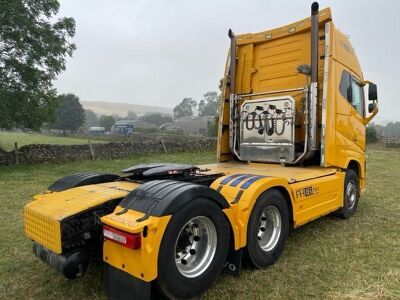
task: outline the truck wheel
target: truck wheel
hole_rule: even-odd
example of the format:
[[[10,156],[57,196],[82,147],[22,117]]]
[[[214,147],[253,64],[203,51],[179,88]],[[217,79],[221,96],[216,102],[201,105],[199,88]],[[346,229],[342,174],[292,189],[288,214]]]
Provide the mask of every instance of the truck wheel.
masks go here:
[[[164,234],[159,251],[158,266],[158,277],[156,281],[156,285],[162,294],[172,299],[178,298],[183,299],[192,298],[197,296],[204,292],[213,282],[221,271],[225,263],[229,246],[230,233],[227,221],[220,207],[216,204],[209,200],[200,198],[193,200],[173,215]]]
[[[357,208],[359,199],[359,184],[357,175],[354,170],[348,169],[345,176],[344,191],[343,199],[344,203],[342,208],[339,210],[338,215],[343,219],[347,219],[351,217],[355,212]]]
[[[282,253],[288,235],[289,227],[289,209],[285,198],[278,190],[270,190],[260,196],[255,205],[250,216],[247,231],[247,249],[246,254],[249,264],[257,268],[263,268],[274,263]]]

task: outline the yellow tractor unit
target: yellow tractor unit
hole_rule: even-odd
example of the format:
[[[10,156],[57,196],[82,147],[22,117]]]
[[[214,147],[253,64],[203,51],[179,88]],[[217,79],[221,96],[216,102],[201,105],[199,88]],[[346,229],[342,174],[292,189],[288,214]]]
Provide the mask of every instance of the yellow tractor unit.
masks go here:
[[[289,230],[333,212],[345,220],[353,215],[357,208],[360,196],[365,189],[366,168],[365,139],[365,126],[378,112],[376,85],[364,79],[355,51],[348,38],[333,25],[330,8],[319,10],[318,3],[312,3],[310,17],[282,27],[257,33],[236,35],[229,29],[230,49],[221,86],[217,155],[219,163],[198,166],[182,164],[156,163],[132,166],[122,171],[122,175],[95,173],[79,173],[60,179],[51,185],[46,192],[35,196],[24,208],[24,227],[27,237],[32,240],[35,255],[69,279],[83,276],[90,261],[98,254],[103,260],[103,276],[106,295],[111,299],[147,299],[158,297],[185,299],[201,295],[223,270],[238,276],[243,262],[254,268],[264,268],[274,263],[282,253]],[[366,112],[364,88],[367,84],[369,105]]]

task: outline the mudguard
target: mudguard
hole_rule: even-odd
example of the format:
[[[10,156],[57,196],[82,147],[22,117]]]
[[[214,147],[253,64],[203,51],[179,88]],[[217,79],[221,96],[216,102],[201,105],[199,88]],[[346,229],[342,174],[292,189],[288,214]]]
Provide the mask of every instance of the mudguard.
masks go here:
[[[122,213],[128,209],[143,213],[146,215],[141,219],[145,219],[149,216],[155,216],[159,217],[173,214],[190,201],[196,198],[206,198],[216,202],[222,209],[228,208],[229,204],[223,196],[218,192],[206,186],[185,182],[169,180],[156,180],[147,182],[128,194],[121,202],[119,206],[124,208],[124,210],[118,213]]]
[[[58,180],[48,187],[48,190],[54,192],[60,192],[72,188],[86,185],[104,183],[114,181],[120,177],[117,175],[105,173],[85,172],[81,173],[76,173],[62,178]]]
[[[143,299],[151,299],[151,283],[143,281],[137,278],[106,263],[105,262],[104,267],[103,279],[106,295],[108,299],[113,300],[120,300]]]
[[[123,246],[110,240],[105,240],[103,244],[103,258],[105,263],[142,281],[149,282],[157,278],[158,268],[157,270],[158,254],[163,236],[172,215],[178,211],[192,200],[200,198],[208,199],[214,202],[223,209],[229,208],[229,204],[222,195],[218,192],[208,187],[191,183],[168,180],[157,180],[146,182],[136,189],[136,192],[131,192],[122,200],[113,213],[105,216],[101,218],[102,223],[106,225],[128,233],[142,234],[140,249],[133,250]]]

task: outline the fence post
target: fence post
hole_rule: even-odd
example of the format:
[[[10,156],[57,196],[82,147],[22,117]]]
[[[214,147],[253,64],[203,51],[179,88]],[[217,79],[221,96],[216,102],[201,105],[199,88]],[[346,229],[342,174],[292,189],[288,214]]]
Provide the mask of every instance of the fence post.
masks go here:
[[[18,144],[16,141],[14,144],[15,163],[16,164],[18,165],[19,163],[19,157],[18,148]]]
[[[167,154],[167,150],[163,140],[164,139],[160,138],[160,141],[163,149],[165,153],[166,154]]]
[[[91,143],[91,142],[89,138],[88,143],[90,152],[90,156],[92,160],[95,160],[95,155],[94,150]]]

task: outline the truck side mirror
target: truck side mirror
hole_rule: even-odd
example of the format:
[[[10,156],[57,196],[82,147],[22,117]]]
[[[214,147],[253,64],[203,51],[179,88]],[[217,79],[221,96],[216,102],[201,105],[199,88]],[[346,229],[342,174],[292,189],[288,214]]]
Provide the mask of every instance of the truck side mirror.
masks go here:
[[[373,83],[370,83],[368,89],[369,101],[376,101],[378,100],[377,91],[377,85]]]
[[[372,102],[374,103],[370,103],[368,106],[368,112],[371,113],[375,110],[377,106],[376,102]]]

